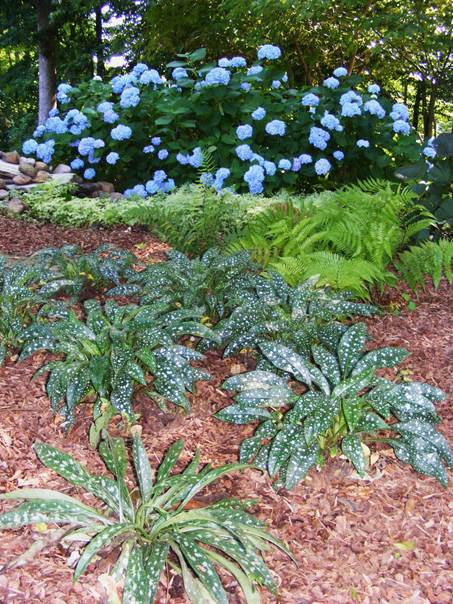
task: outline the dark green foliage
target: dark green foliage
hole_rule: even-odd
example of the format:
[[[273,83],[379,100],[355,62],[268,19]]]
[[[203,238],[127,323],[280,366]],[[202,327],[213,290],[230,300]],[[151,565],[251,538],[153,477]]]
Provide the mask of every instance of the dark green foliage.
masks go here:
[[[413,190],[419,197],[420,201],[435,217],[439,223],[444,223],[448,228],[453,229],[453,134],[443,133],[433,140],[432,145],[436,152],[436,156],[427,160],[423,159],[413,165],[399,168],[396,172],[396,176],[405,181],[412,183]]]
[[[243,235],[229,246],[229,250],[247,249],[261,262],[280,273],[289,284],[295,285],[315,275],[319,275],[319,285],[351,290],[358,296],[369,297],[368,291],[373,285],[393,282],[394,278],[387,268],[393,258],[416,234],[433,223],[433,218],[426,210],[414,203],[414,193],[407,188],[395,188],[389,182],[369,180],[334,192],[328,192],[302,199],[298,207],[285,207],[269,210],[248,227]]]
[[[296,346],[301,350],[309,351],[311,345],[317,338],[318,327],[332,320],[360,315],[371,316],[378,313],[378,309],[370,305],[353,302],[351,294],[316,287],[316,277],[294,288],[288,286],[281,276],[271,272],[267,278],[260,277],[255,279],[254,287],[245,294],[242,302],[234,308],[229,316],[219,322],[215,330],[225,348],[224,355],[236,354],[242,349],[258,349],[258,342],[265,340],[275,340]]]
[[[6,257],[0,256],[0,367],[3,362],[9,349],[19,346],[19,336],[26,324],[30,322],[34,312],[45,299],[44,295],[36,292],[36,285],[41,272],[31,265],[19,263],[8,265]]]
[[[173,250],[167,253],[168,261],[150,265],[144,270],[135,274],[125,287],[136,287],[142,304],[158,301],[177,307],[201,310],[208,321],[212,323],[227,315],[239,304],[243,301],[259,279],[258,274],[259,266],[251,260],[250,255],[244,251],[231,256],[223,256],[217,248],[211,248],[202,257],[191,260],[183,254]]]
[[[47,350],[55,354],[64,355],[62,359],[50,361],[42,366],[38,373],[49,372],[46,388],[53,410],[62,414],[67,425],[72,424],[74,407],[90,394],[95,403],[94,416],[98,427],[102,427],[105,414],[120,413],[133,418],[132,404],[135,384],[144,386],[147,395],[163,405],[166,399],[187,410],[189,406],[185,394],[187,390],[192,391],[195,380],[210,379],[205,371],[191,367],[190,361],[202,359],[202,355],[189,348],[174,343],[180,336],[189,334],[216,338],[209,329],[198,322],[199,316],[190,311],[183,310],[169,311],[165,303],[157,302],[143,306],[129,305],[121,306],[112,301],[106,302],[103,308],[96,300],[89,300],[85,302],[85,317],[80,320],[72,310],[65,317],[49,322],[36,322],[21,333],[24,344],[20,359],[24,359],[38,350]]]
[[[422,242],[419,246],[412,246],[400,255],[395,265],[402,278],[414,291],[420,286],[424,287],[426,275],[431,277],[434,287],[438,287],[443,275],[451,286],[453,279],[452,271],[453,259],[453,241],[441,239],[435,242],[431,241]]]
[[[39,292],[47,296],[62,293],[70,294],[74,300],[79,299],[84,289],[88,286],[101,290],[109,286],[119,288],[124,280],[134,274],[132,267],[137,261],[136,257],[131,253],[104,243],[92,253],[85,253],[76,245],[65,245],[60,248],[50,248],[41,250],[34,255],[34,259],[38,267],[42,268],[44,284]]]
[[[365,325],[358,323],[350,327],[334,323],[319,331],[319,343],[312,345],[310,352],[298,353],[296,349],[277,342],[261,342],[260,349],[272,371],[257,370],[231,377],[224,384],[224,388],[238,392],[234,403],[216,414],[218,418],[231,423],[240,424],[256,421],[260,423],[253,436],[244,440],[241,446],[241,461],[253,460],[256,466],[265,470],[274,478],[276,487],[293,488],[314,465],[322,463],[323,453],[336,454],[340,448],[361,476],[367,467],[361,443],[379,440],[377,433],[381,431],[393,431],[396,435],[385,439],[393,448],[398,458],[410,464],[416,471],[435,477],[443,486],[447,485],[447,475],[443,464],[453,468],[453,456],[444,437],[434,429],[439,420],[433,403],[444,398],[442,391],[423,383],[396,383],[376,375],[376,369],[395,366],[408,355],[403,349],[386,348],[363,351],[367,335]],[[300,394],[302,384],[307,389]]]
[[[223,476],[244,468],[245,464],[230,464],[214,468],[207,464],[199,470],[200,452],[196,452],[192,460],[181,473],[171,473],[183,449],[183,441],[177,441],[171,446],[155,474],[151,467],[137,426],[133,431],[132,453],[133,465],[139,489],[129,490],[126,481],[128,458],[125,442],[121,439],[108,437],[99,445],[99,453],[113,478],[91,474],[78,462],[68,455],[46,444],[38,443],[33,447],[41,462],[73,485],[83,488],[106,504],[107,509],[102,512],[60,492],[46,489],[19,489],[0,497],[9,500],[24,500],[22,504],[0,516],[0,528],[16,528],[41,522],[69,525],[65,538],[82,541],[82,552],[74,572],[74,580],[78,579],[101,550],[120,548],[120,569],[125,581],[122,603],[150,604],[155,601],[159,580],[168,563],[181,574],[188,597],[193,604],[208,602],[215,604],[228,604],[229,600],[215,567],[223,568],[239,583],[248,604],[259,604],[260,598],[257,587],[261,586],[276,594],[277,586],[261,556],[271,543],[290,555],[284,544],[267,532],[264,525],[247,512],[250,502],[224,498],[209,506],[200,505],[195,498],[198,493]]]

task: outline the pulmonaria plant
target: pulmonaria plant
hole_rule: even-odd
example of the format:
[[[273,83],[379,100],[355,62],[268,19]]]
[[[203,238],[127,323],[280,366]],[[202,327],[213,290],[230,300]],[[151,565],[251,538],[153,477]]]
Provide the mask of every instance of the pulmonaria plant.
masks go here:
[[[214,331],[221,341],[225,356],[229,356],[245,349],[259,350],[259,343],[265,340],[276,341],[294,346],[299,350],[309,354],[311,345],[317,338],[317,332],[319,327],[334,319],[346,318],[359,315],[368,317],[378,314],[378,309],[370,304],[356,303],[351,300],[352,295],[347,292],[336,292],[326,288],[316,287],[317,277],[310,279],[296,287],[290,287],[278,273],[268,272],[266,277],[257,276],[253,288],[243,292],[242,302],[233,309],[230,315],[220,321]]]
[[[35,264],[42,269],[41,286],[39,292],[46,296],[53,296],[59,293],[71,294],[73,300],[77,300],[85,288],[89,286],[99,289],[114,286],[112,295],[123,295],[128,293],[121,285],[125,279],[129,278],[134,274],[133,265],[138,263],[137,259],[132,253],[104,243],[94,251],[85,253],[76,245],[65,245],[60,248],[49,248],[41,250],[33,256]]]
[[[226,315],[242,301],[254,286],[258,276],[259,266],[251,260],[249,253],[245,251],[225,257],[218,248],[211,248],[199,258],[191,259],[180,252],[173,250],[167,252],[168,260],[151,265],[131,278],[126,287],[135,287],[140,296],[141,305],[159,301],[177,307],[202,311],[205,323],[213,324]]]
[[[424,383],[412,382],[396,383],[378,376],[375,372],[380,368],[396,366],[408,354],[403,349],[395,348],[374,349],[367,352],[363,350],[367,335],[365,324],[358,323],[350,327],[341,324],[331,323],[319,331],[319,343],[312,345],[310,355],[300,354],[294,349],[277,342],[261,342],[260,350],[274,371],[258,370],[230,377],[224,384],[224,388],[238,392],[234,403],[215,414],[218,419],[236,424],[260,421],[253,436],[243,440],[240,450],[241,461],[253,460],[256,466],[267,471],[274,480],[275,487],[293,488],[316,465],[322,465],[325,454],[334,455],[340,451],[350,460],[360,475],[365,475],[367,464],[362,445],[372,442],[384,442],[391,446],[399,459],[411,465],[416,471],[434,477],[443,485],[447,485],[447,476],[444,464],[453,468],[453,456],[443,435],[435,429],[439,420],[433,403],[445,397],[439,389]]]
[[[159,302],[139,307],[133,304],[122,306],[110,300],[102,307],[98,301],[89,300],[84,303],[86,317],[80,320],[73,311],[56,321],[36,322],[24,330],[21,335],[24,344],[19,360],[24,359],[39,350],[45,350],[64,357],[44,363],[37,374],[48,372],[46,389],[53,411],[62,413],[66,425],[72,424],[75,405],[85,400],[95,402],[94,413],[97,428],[93,433],[94,440],[113,414],[122,414],[130,419],[135,419],[132,406],[135,384],[143,386],[145,394],[164,407],[167,400],[188,410],[189,406],[185,391],[192,391],[196,380],[209,379],[209,374],[190,365],[190,361],[203,359],[201,354],[187,347],[176,343],[177,339],[184,335],[215,337],[211,330],[197,321],[199,315],[184,309],[169,311],[165,303]]]
[[[216,166],[211,176],[213,181],[218,170],[227,170],[228,175],[216,183],[216,189],[230,188],[255,194],[270,193],[282,188],[311,186],[331,180],[329,185],[350,182],[358,178],[391,176],[395,167],[401,163],[418,161],[421,150],[409,123],[407,108],[379,96],[379,86],[362,86],[361,78],[349,74],[327,78],[316,88],[295,89],[289,86],[278,46],[266,45],[258,50],[257,61],[249,66],[243,57],[222,58],[220,67],[214,63],[202,64],[205,54],[203,49],[181,56],[167,66],[168,74],[164,77],[155,70],[149,68],[114,77],[110,82],[94,80],[75,86],[66,85],[64,94],[60,100],[60,113],[54,114],[23,144],[23,151],[46,161],[64,160],[86,177],[112,180],[125,188],[128,196],[144,197],[171,191],[174,186],[196,181],[203,151],[212,151]],[[263,52],[267,47],[277,49],[274,53]]]
[[[32,320],[33,314],[41,303],[46,301],[45,296],[37,291],[41,273],[36,267],[19,263],[9,266],[5,257],[0,256],[0,366],[2,365],[9,351],[20,346],[19,337],[25,326]]]
[[[263,587],[276,594],[276,584],[262,557],[271,543],[290,555],[285,545],[266,531],[264,525],[246,511],[251,502],[230,498],[205,506],[196,499],[197,494],[223,476],[246,467],[242,464],[230,464],[213,468],[209,464],[199,469],[200,455],[199,451],[181,473],[171,473],[183,449],[183,441],[177,441],[170,447],[156,473],[152,469],[137,426],[134,428],[132,444],[132,460],[139,488],[129,489],[127,477],[128,458],[125,442],[118,438],[107,438],[100,443],[99,452],[113,478],[89,473],[86,468],[70,456],[49,445],[38,443],[33,447],[41,462],[76,487],[84,489],[102,501],[105,509],[94,508],[64,493],[47,489],[20,489],[0,496],[3,500],[24,500],[21,505],[0,515],[0,529],[15,529],[40,522],[61,524],[68,527],[62,541],[81,542],[82,553],[74,570],[74,580],[78,579],[101,551],[119,549],[120,556],[111,574],[117,579],[124,579],[123,604],[151,604],[156,601],[160,578],[166,569],[174,569],[181,575],[186,593],[193,604],[208,602],[215,604],[228,604],[229,598],[216,569],[227,571],[238,582],[248,604],[257,604],[261,601],[257,587]]]

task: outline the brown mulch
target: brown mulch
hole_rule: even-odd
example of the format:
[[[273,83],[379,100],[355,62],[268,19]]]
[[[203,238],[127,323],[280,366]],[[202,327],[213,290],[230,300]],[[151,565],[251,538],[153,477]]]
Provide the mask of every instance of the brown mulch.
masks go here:
[[[13,256],[27,256],[42,248],[53,247],[59,247],[65,244],[77,244],[86,252],[92,251],[103,243],[108,243],[122,248],[129,249],[142,258],[147,256],[146,250],[152,250],[152,258],[157,259],[163,259],[168,246],[157,239],[144,228],[119,226],[108,228],[72,228],[26,221],[18,221],[0,214],[0,254],[7,254]]]
[[[314,471],[292,492],[274,493],[265,475],[255,470],[225,478],[217,488],[208,490],[205,497],[233,495],[261,500],[254,511],[268,522],[273,533],[288,542],[298,562],[298,568],[275,550],[266,556],[280,586],[278,600],[263,593],[263,604],[355,604],[441,604],[453,601],[451,563],[452,544],[450,513],[453,507],[451,495],[432,479],[420,476],[396,461],[391,451],[384,449],[372,456],[373,465],[365,479],[359,479],[345,459],[330,460],[321,472]],[[90,409],[80,408],[75,427],[66,435],[49,411],[49,404],[43,392],[43,378],[29,382],[34,370],[42,360],[37,356],[19,365],[9,361],[0,371],[0,493],[24,486],[56,488],[77,496],[82,494],[39,464],[30,448],[37,439],[49,442],[69,452],[93,470],[101,470],[100,461],[87,444],[86,434],[90,421]],[[449,398],[438,406],[442,432],[453,441],[453,332],[451,328],[453,305],[453,290],[443,282],[438,290],[428,289],[418,297],[414,312],[400,306],[399,315],[390,314],[368,321],[375,345],[405,346],[412,353],[402,367],[405,376],[430,382],[442,388]],[[179,437],[186,441],[185,461],[197,446],[201,448],[203,461],[218,464],[237,460],[238,444],[252,429],[248,426],[230,426],[214,420],[211,414],[228,402],[228,395],[218,387],[229,373],[245,370],[244,358],[223,360],[215,353],[208,353],[203,364],[215,378],[211,382],[198,384],[190,415],[166,415],[144,400],[136,406],[143,419],[143,437],[152,462],[156,464],[167,447]],[[5,570],[0,576],[0,603],[89,604],[106,603],[105,577],[116,558],[97,559],[90,567],[90,571],[74,586],[71,582],[71,569],[66,562],[68,554],[61,546],[50,546],[21,568]],[[32,538],[45,539],[49,531],[40,532],[33,529],[0,532],[0,565],[10,562],[30,545]],[[163,577],[157,604],[187,604],[178,578],[171,573]],[[228,576],[225,584],[233,604],[242,602]],[[396,297],[393,307],[401,302]]]

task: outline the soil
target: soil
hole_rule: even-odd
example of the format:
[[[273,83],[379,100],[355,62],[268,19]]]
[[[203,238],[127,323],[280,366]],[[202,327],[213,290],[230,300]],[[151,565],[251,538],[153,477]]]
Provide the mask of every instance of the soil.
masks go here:
[[[275,493],[264,475],[255,469],[228,477],[204,494],[207,499],[229,495],[260,499],[253,511],[269,524],[272,533],[286,541],[297,559],[298,567],[274,550],[265,556],[280,586],[278,599],[263,593],[263,604],[375,604],[446,604],[453,601],[451,563],[451,513],[453,502],[450,493],[432,479],[421,476],[399,463],[389,449],[373,450],[372,465],[364,480],[359,478],[343,458],[331,459],[322,471],[313,471],[294,491]],[[30,448],[35,441],[46,441],[68,452],[93,470],[102,471],[96,454],[89,448],[86,436],[91,417],[89,408],[80,406],[74,428],[67,434],[52,414],[43,390],[44,378],[29,381],[43,359],[37,356],[18,365],[11,358],[0,371],[0,493],[22,487],[55,488],[93,503],[80,489],[73,488],[39,463]],[[453,442],[453,332],[452,327],[453,289],[443,282],[437,291],[428,286],[416,300],[416,310],[408,310],[398,292],[388,290],[381,299],[394,311],[367,322],[375,345],[404,346],[412,353],[401,367],[402,375],[432,383],[446,391],[447,399],[438,406],[441,431]],[[37,554],[32,553],[24,566],[7,568],[29,547],[33,539],[49,540],[50,528],[37,526],[30,529],[0,532],[0,588],[0,603],[87,604],[106,603],[112,586],[107,577],[116,556],[95,559],[77,585],[71,582],[72,568],[67,564],[68,552],[61,547],[50,544]],[[213,376],[211,383],[198,383],[190,415],[168,415],[141,400],[136,409],[142,414],[143,436],[152,463],[156,464],[170,444],[180,437],[186,441],[185,460],[200,446],[203,461],[219,464],[237,460],[239,442],[252,431],[250,426],[234,427],[217,422],[211,415],[230,401],[227,394],[218,388],[226,376],[245,369],[245,358],[222,359],[217,353],[208,353],[202,364]],[[142,231],[119,229],[109,230],[42,228],[0,217],[0,252],[23,256],[39,248],[74,241],[89,250],[106,241],[137,251],[137,243],[144,258],[159,259],[166,247]],[[157,604],[187,604],[179,578],[170,572],[163,577]],[[228,576],[224,582],[232,604],[243,603]],[[9,503],[1,505],[1,510],[11,507]]]

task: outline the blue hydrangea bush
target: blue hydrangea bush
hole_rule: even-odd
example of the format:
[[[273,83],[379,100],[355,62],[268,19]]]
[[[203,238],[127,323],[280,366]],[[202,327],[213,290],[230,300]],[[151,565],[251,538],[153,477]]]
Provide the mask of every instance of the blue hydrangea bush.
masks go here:
[[[57,97],[60,108],[51,110],[48,118],[23,145],[23,151],[45,161],[66,161],[86,179],[107,179],[127,188],[126,194],[144,196],[170,191],[177,185],[198,180],[207,153],[214,168],[202,174],[203,183],[218,190],[225,188],[257,194],[273,192],[284,187],[302,190],[310,189],[326,180],[335,185],[370,176],[390,176],[398,165],[417,161],[421,150],[408,120],[408,108],[380,96],[380,88],[376,83],[365,86],[359,76],[350,76],[345,68],[340,67],[319,86],[309,89],[293,89],[280,63],[281,52],[278,47],[268,44],[259,48],[256,62],[249,66],[243,57],[223,58],[216,63],[203,64],[204,49],[178,56],[178,60],[168,64],[165,75],[139,62],[129,73],[115,76],[109,83],[97,78],[79,85],[59,84]]]

